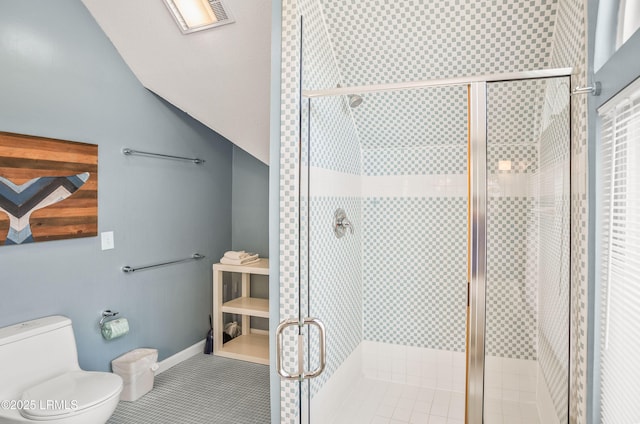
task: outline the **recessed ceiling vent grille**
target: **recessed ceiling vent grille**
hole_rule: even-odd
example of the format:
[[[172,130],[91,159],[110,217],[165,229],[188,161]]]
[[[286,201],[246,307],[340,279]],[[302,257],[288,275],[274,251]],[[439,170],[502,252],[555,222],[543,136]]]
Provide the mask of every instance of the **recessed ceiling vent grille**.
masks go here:
[[[208,29],[232,23],[235,21],[229,10],[222,0],[164,0],[165,3],[181,30],[185,34]]]
[[[219,22],[224,21],[229,19],[224,7],[221,1],[219,1],[209,0],[209,4],[213,12],[218,19]]]

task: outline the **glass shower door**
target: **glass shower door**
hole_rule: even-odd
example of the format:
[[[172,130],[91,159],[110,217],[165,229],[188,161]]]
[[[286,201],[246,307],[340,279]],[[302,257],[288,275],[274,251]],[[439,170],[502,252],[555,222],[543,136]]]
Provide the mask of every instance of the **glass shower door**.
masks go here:
[[[484,423],[520,422],[535,423],[568,423],[568,409],[570,226],[570,194],[569,77],[491,83],[487,84],[487,170],[486,317],[484,399]]]
[[[303,418],[313,423],[368,423],[374,420],[427,420],[431,417],[463,421],[465,408],[465,339],[467,284],[467,179],[468,95],[466,85],[361,94],[361,100],[348,95],[309,98],[303,101],[303,189],[301,205],[302,308],[307,316],[319,317],[326,325],[327,365],[322,375],[303,384]],[[306,369],[314,369],[319,365],[316,331],[310,330]]]

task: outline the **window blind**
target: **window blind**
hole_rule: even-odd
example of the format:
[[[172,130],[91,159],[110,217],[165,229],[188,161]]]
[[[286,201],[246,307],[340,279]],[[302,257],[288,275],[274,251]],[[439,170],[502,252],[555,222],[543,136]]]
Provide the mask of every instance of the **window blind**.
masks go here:
[[[640,423],[640,112],[640,78],[598,110],[602,123],[601,144],[601,168],[600,179],[602,190],[600,217],[600,240],[602,254],[600,268],[601,329],[600,346],[601,357],[600,368],[600,409],[602,424]]]

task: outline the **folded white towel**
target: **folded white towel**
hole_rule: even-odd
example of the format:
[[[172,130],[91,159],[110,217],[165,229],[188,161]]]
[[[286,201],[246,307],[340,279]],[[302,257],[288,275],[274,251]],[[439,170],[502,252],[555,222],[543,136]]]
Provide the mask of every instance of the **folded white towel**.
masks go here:
[[[239,251],[228,251],[224,253],[224,257],[231,259],[237,260],[246,258],[247,257],[251,255],[247,253],[243,250]]]
[[[259,261],[259,255],[257,254],[253,254],[253,255],[246,257],[242,259],[231,259],[227,257],[225,257],[221,258],[220,263],[224,264],[235,265],[246,265],[254,263]]]
[[[223,264],[242,266],[253,264],[259,262],[260,260],[261,259],[257,258],[246,261],[241,262],[237,260],[228,259],[223,257],[220,261]]]

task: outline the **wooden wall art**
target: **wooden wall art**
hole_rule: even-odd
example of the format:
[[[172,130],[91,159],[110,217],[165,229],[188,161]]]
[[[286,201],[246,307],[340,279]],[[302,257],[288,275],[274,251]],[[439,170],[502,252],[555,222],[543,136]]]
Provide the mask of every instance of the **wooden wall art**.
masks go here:
[[[98,145],[67,141],[24,135],[0,132],[0,244],[9,245],[73,238],[97,236],[98,194]]]

